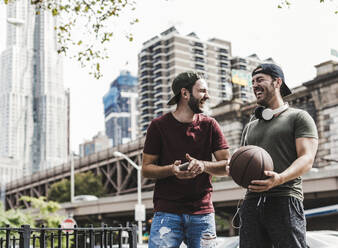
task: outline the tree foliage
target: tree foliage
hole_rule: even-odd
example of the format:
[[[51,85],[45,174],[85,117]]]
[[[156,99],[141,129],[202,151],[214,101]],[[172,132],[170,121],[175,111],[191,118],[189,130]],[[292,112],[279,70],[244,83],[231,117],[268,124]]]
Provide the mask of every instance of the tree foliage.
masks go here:
[[[65,216],[61,216],[56,213],[60,208],[60,207],[59,203],[52,201],[46,201],[46,197],[41,197],[37,198],[26,196],[22,196],[21,200],[31,203],[31,210],[28,214],[34,218],[35,224],[43,224],[48,227],[57,227],[61,223]],[[34,210],[38,210],[39,211],[34,211]]]
[[[22,212],[22,210],[18,209],[12,209],[5,211],[4,208],[0,202],[0,226],[3,227],[7,225],[9,225],[12,227],[21,227],[21,225],[26,224],[33,226],[34,226],[35,223],[33,217]]]
[[[278,8],[289,8],[292,4],[292,0],[277,0],[279,1],[278,6]],[[330,2],[335,1],[333,0],[317,0],[321,3]],[[338,14],[338,10],[337,9],[333,11],[335,12],[333,13]]]
[[[43,224],[49,227],[56,227],[60,224],[64,217],[57,214],[56,212],[60,209],[60,205],[58,203],[51,201],[46,201],[46,197],[41,197],[37,198],[26,196],[20,197],[20,199],[31,203],[31,208],[28,210],[16,209],[12,209],[5,211],[0,203],[0,226],[3,227],[6,225],[10,225],[12,227],[21,227],[21,225],[30,225],[31,227],[35,227],[41,224]]]
[[[104,195],[105,191],[102,182],[101,176],[97,176],[93,174],[90,170],[89,172],[76,174],[75,177],[75,195],[94,195],[99,197]],[[67,178],[60,181],[55,183],[51,187],[48,192],[48,199],[62,203],[63,202],[70,202],[70,182]]]
[[[57,34],[57,39],[59,46],[58,53],[66,55],[79,61],[82,66],[88,66],[91,68],[90,72],[95,78],[99,78],[103,75],[100,70],[100,61],[107,58],[107,49],[114,33],[114,28],[111,21],[120,17],[122,13],[135,10],[135,2],[132,0],[26,0],[31,2],[35,7],[37,16],[44,12],[48,12],[57,19],[57,25],[54,27]],[[128,24],[132,25],[138,22],[138,18],[133,18],[131,14]],[[133,38],[132,33],[127,33],[124,37],[131,42]],[[7,4],[18,0],[2,0]]]

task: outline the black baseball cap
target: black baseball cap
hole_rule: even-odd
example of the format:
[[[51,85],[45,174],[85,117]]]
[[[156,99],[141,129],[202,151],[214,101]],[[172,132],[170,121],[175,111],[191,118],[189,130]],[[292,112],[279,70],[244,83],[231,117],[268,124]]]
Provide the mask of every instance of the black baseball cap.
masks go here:
[[[189,71],[181,73],[173,80],[172,86],[172,90],[174,94],[174,96],[169,100],[167,104],[170,105],[178,104],[177,103],[179,99],[181,88],[185,88],[191,85],[194,85],[196,81],[203,78],[202,75],[196,72],[192,71]]]
[[[274,64],[264,63],[265,64],[261,64],[253,70],[252,75],[253,76],[259,73],[261,73],[269,75],[276,78],[281,78],[282,82],[282,83],[280,90],[281,96],[284,97],[291,94],[292,93],[290,89],[288,87],[285,82],[284,74],[282,70],[278,65]]]

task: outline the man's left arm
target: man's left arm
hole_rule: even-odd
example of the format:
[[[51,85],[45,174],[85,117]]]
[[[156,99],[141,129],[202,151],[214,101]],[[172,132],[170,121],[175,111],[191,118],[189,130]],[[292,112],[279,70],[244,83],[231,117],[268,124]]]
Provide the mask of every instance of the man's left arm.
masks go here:
[[[311,169],[314,161],[318,146],[318,139],[314,138],[307,138],[301,137],[303,138],[297,138],[295,142],[296,142],[297,159],[284,171],[280,173],[278,173],[271,171],[265,171],[265,175],[269,177],[268,179],[264,180],[253,180],[249,186],[249,190],[255,192],[261,192],[266,191],[272,188],[299,177]]]
[[[228,163],[229,165],[230,154],[229,149],[223,149],[215,152],[214,151],[214,156],[216,160],[217,161],[211,162],[213,161],[204,161],[205,168],[204,171],[209,174],[215,176],[228,176],[229,174],[229,168]]]

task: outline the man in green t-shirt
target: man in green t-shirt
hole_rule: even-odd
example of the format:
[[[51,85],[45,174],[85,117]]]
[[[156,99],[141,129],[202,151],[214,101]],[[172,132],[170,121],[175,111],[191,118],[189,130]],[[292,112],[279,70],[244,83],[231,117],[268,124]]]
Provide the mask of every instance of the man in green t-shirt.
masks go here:
[[[252,180],[240,210],[241,223],[240,234],[240,248],[246,248],[285,247],[306,248],[306,222],[303,207],[303,196],[301,175],[310,170],[313,164],[318,145],[318,136],[316,126],[311,116],[305,111],[289,107],[283,100],[284,96],[292,93],[285,83],[283,71],[280,67],[274,64],[261,64],[252,73],[252,86],[259,106],[255,111],[255,118],[248,123],[243,132],[241,143],[245,145],[254,145],[264,148],[272,157],[274,164],[274,171],[264,171],[268,178],[264,180]]]

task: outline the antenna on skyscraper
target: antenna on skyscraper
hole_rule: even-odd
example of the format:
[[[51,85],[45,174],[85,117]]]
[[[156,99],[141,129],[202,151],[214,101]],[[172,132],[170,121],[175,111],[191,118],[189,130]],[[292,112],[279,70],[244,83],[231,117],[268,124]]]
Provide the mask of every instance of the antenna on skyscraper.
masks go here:
[[[120,69],[121,74],[127,74],[129,72],[130,74],[129,61],[127,60],[124,65],[121,69],[121,71]]]

